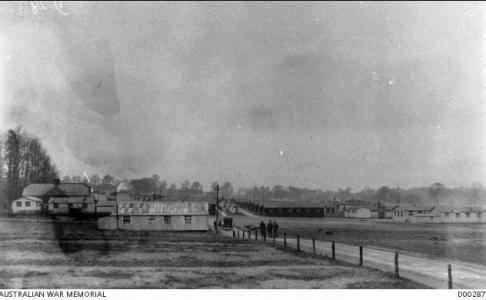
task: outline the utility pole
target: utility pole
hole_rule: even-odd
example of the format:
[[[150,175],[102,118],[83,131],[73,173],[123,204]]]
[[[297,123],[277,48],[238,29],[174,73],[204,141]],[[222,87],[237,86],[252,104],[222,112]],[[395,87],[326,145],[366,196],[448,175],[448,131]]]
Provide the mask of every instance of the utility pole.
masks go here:
[[[214,187],[216,191],[216,224],[215,229],[216,227],[216,234],[219,230],[219,197],[219,190],[221,189],[217,183],[216,183],[215,187]]]

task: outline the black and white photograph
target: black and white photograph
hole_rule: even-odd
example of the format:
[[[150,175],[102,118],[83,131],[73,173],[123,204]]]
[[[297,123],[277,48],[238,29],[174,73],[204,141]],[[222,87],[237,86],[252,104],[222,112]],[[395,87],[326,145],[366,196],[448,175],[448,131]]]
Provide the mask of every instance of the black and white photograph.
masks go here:
[[[208,290],[340,290],[348,289],[399,290],[455,290],[454,298],[486,297],[486,40],[486,3],[482,2],[141,2],[10,1],[0,3],[0,297],[15,298],[12,291],[68,290],[62,297],[102,297],[111,290]],[[18,294],[22,297],[47,296]]]

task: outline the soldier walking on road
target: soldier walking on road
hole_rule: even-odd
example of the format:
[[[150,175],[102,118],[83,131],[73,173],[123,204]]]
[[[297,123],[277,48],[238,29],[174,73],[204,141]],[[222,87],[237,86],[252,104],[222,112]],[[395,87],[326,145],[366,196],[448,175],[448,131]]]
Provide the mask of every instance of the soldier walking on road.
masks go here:
[[[278,230],[279,226],[274,219],[273,224],[273,237],[276,238],[278,237]]]
[[[264,221],[262,220],[260,224],[260,231],[262,238],[265,238],[266,236],[266,227]]]
[[[273,228],[272,222],[270,219],[267,225],[268,237],[271,238],[272,238]]]

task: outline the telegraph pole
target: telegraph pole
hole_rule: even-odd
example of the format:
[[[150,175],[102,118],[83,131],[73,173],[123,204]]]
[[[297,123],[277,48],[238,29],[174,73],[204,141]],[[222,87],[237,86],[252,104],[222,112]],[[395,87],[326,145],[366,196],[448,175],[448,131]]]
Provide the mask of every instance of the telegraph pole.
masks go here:
[[[216,234],[219,230],[219,190],[221,189],[217,183],[216,183],[215,187],[214,187],[216,191],[216,224],[215,229],[216,227]]]

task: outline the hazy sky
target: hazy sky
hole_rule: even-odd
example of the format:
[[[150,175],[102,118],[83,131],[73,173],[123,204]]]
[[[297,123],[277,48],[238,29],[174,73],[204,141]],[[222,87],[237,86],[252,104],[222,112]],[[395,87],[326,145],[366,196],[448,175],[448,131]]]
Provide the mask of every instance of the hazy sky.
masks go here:
[[[354,189],[384,185],[406,187],[431,184],[437,181],[453,186],[468,185],[474,181],[486,181],[485,150],[485,3],[376,3],[360,2],[338,3],[142,3],[65,3],[57,11],[53,2],[45,2],[45,9],[34,10],[27,1],[0,4],[0,125],[3,131],[17,124],[40,137],[63,175],[106,174],[122,177],[160,175],[163,179],[180,184],[184,179],[199,180],[207,187],[210,182],[228,180],[238,186],[282,184],[327,189],[350,186]]]

